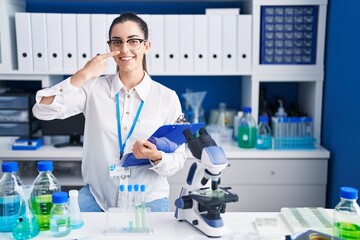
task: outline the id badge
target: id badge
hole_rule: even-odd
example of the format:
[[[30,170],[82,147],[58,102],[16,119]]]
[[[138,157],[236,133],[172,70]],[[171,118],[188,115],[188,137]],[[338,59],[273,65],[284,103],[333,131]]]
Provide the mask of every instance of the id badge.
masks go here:
[[[109,175],[110,179],[116,179],[120,178],[124,179],[130,177],[130,168],[126,167],[122,167],[120,163],[109,164]]]

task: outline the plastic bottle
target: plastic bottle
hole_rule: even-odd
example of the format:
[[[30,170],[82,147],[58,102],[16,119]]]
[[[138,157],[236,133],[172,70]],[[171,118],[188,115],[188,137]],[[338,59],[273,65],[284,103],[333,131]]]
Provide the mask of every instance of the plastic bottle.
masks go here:
[[[41,231],[45,230],[49,230],[50,226],[50,211],[53,205],[52,200],[52,194],[55,192],[61,191],[61,187],[59,182],[52,173],[53,169],[53,165],[52,161],[41,161],[37,163],[37,168],[39,173],[33,183],[34,187],[31,196],[32,208],[36,217],[39,226]]]
[[[225,129],[227,124],[228,124],[228,120],[226,118],[226,103],[222,102],[220,102],[219,105],[217,124],[219,128],[224,129]]]
[[[71,190],[69,191],[70,203],[70,208],[71,224],[71,228],[74,229],[78,229],[84,226],[83,218],[82,217],[79,206],[78,201],[78,190]]]
[[[279,99],[278,102],[279,102],[279,106],[278,110],[275,114],[276,117],[286,117],[287,115],[287,114],[284,109],[282,100]]]
[[[68,204],[68,194],[65,192],[54,192],[52,195],[52,199],[53,205],[50,212],[50,234],[54,237],[62,237],[68,235],[71,231],[71,218],[69,208],[67,202]]]
[[[234,141],[236,141],[237,143],[238,139],[238,129],[240,122],[241,117],[243,116],[243,112],[241,111],[239,111],[238,110],[237,115],[236,114],[233,121],[234,127],[234,132],[233,130],[234,135],[233,133]]]
[[[243,110],[243,116],[241,117],[238,129],[238,146],[241,148],[253,148],[255,147],[256,139],[256,134],[257,130],[256,127],[256,123],[254,119],[251,114],[251,107],[244,107]]]
[[[17,220],[18,220],[21,200],[19,193],[15,189],[16,186],[22,186],[23,183],[17,174],[18,166],[17,162],[3,162],[2,165],[2,169],[3,175],[0,180],[0,230],[2,232],[11,232]]]
[[[350,187],[341,187],[340,192],[340,202],[336,206],[334,210],[334,214],[333,235],[340,238],[345,240],[354,239],[360,239],[360,210],[359,206],[356,201],[358,197],[358,190],[354,188]]]
[[[271,149],[272,147],[272,136],[270,127],[268,124],[269,119],[268,118],[267,116],[260,116],[259,123],[260,121],[257,131],[256,144],[256,148],[259,149]]]

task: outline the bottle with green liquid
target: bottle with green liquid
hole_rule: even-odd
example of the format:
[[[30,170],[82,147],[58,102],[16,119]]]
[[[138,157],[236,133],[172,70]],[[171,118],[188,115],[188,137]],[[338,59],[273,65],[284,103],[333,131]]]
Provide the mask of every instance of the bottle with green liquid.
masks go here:
[[[61,191],[61,186],[59,182],[53,174],[53,161],[41,161],[37,163],[37,168],[39,173],[33,183],[34,188],[31,194],[31,200],[32,208],[41,231],[50,230],[50,211],[53,205],[52,198],[52,194],[55,192]]]
[[[340,192],[340,196],[341,200],[336,206],[334,210],[334,216],[333,235],[340,238],[345,240],[349,240],[360,239],[360,210],[359,206],[356,201],[358,197],[358,190],[354,188],[350,187],[341,187]]]
[[[256,144],[257,127],[254,119],[251,114],[252,111],[251,107],[244,107],[243,110],[243,116],[240,118],[238,130],[238,146],[241,148],[254,148]]]

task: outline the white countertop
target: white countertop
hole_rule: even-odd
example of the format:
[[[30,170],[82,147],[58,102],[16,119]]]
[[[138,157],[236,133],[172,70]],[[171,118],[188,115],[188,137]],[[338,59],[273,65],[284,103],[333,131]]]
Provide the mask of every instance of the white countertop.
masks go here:
[[[170,239],[175,240],[192,240],[213,239],[215,238],[208,238],[201,232],[187,222],[180,222],[174,217],[174,213],[170,212],[164,213],[151,213],[151,224],[153,228],[153,235],[136,235],[122,234],[114,236],[109,236],[104,234],[107,226],[107,213],[82,213],[85,225],[82,229],[74,230],[66,237],[51,238],[49,231],[40,232],[40,234],[33,240],[44,239],[67,239],[71,240],[100,239],[147,239],[166,240]],[[262,213],[230,212],[221,215],[225,225],[228,230],[226,236],[216,239],[239,240],[265,240],[276,239],[283,240],[287,234],[293,234],[289,229],[280,213]],[[255,218],[273,218],[277,219],[277,226],[270,228],[267,235],[259,234],[254,225]],[[11,233],[0,233],[0,239],[13,239]]]

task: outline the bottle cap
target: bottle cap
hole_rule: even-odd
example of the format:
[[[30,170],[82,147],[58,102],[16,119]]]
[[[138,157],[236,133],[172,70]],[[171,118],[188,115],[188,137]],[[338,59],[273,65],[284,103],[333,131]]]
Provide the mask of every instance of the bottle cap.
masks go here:
[[[134,184],[134,191],[138,191],[139,189],[139,185],[138,184]]]
[[[353,200],[358,198],[358,190],[356,188],[348,187],[341,187],[340,190],[340,197],[342,198],[349,199]]]
[[[47,161],[39,161],[37,165],[37,170],[40,171],[52,171],[53,169],[53,162],[51,161],[45,160]]]
[[[127,186],[128,192],[132,192],[132,185],[129,185]]]
[[[260,116],[259,121],[262,122],[266,122],[267,124],[268,120],[268,116]]]
[[[54,204],[58,204],[65,203],[68,201],[68,194],[65,192],[54,192],[52,195],[52,201]]]
[[[17,162],[5,162],[3,163],[2,164],[2,172],[17,172],[18,170],[18,166]]]
[[[141,192],[145,192],[145,185],[143,183],[140,187]]]
[[[119,187],[120,192],[124,192],[125,188],[125,187],[122,183]]]
[[[72,197],[78,197],[78,190],[70,190],[69,192],[69,196]]]
[[[243,112],[246,113],[251,113],[252,111],[251,107],[243,107]]]

